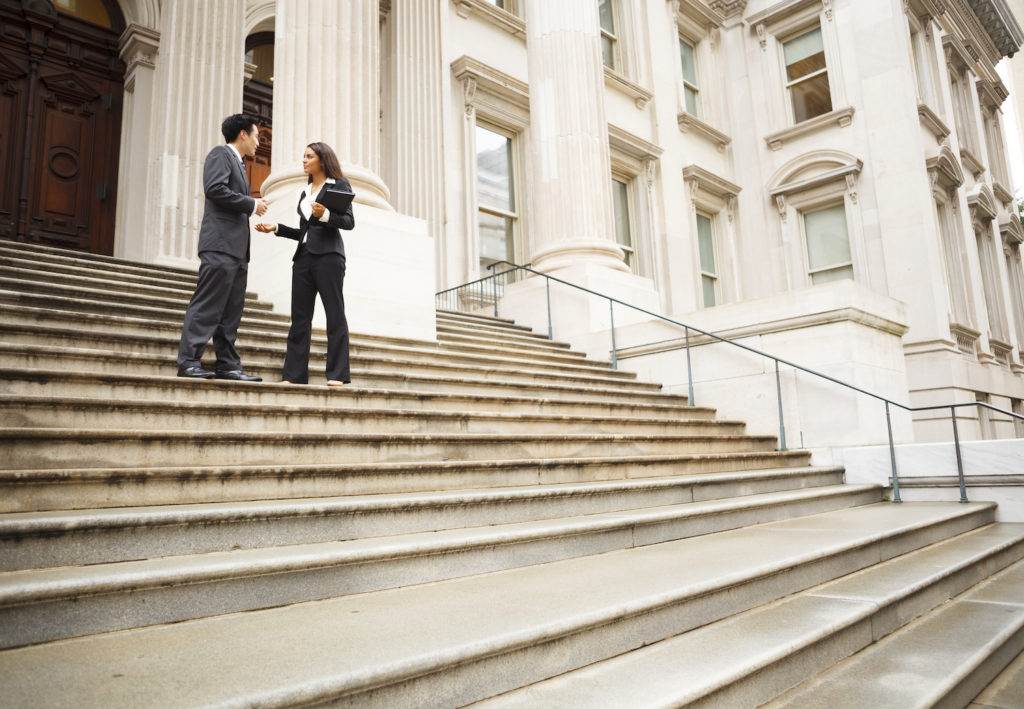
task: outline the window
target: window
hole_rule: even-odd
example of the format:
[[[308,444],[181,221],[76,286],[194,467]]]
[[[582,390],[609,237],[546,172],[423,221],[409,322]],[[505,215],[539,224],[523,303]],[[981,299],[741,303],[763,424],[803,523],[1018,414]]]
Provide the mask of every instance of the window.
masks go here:
[[[791,98],[794,122],[798,123],[832,111],[832,103],[822,35],[820,27],[815,28],[783,43],[783,51],[786,70],[787,88]]]
[[[691,115],[700,117],[699,93],[694,44],[681,36],[679,40],[680,46],[682,71],[685,106],[685,111]]]
[[[950,207],[946,202],[936,201],[936,213],[942,249],[943,264],[950,301],[950,317],[953,323],[970,326],[973,321],[971,317],[966,294],[966,283],[963,266],[962,249],[957,235],[962,233],[958,228],[959,221],[950,212]]]
[[[613,209],[616,241],[625,253],[625,263],[635,272],[637,264],[636,263],[630,219],[629,198],[629,188],[628,184],[620,180],[613,178],[612,183]]]
[[[808,269],[812,284],[818,284],[853,278],[853,267],[844,204],[839,204],[828,208],[805,212],[803,216]]]
[[[1002,343],[1006,343],[1008,339],[1006,332],[1006,321],[1001,294],[999,276],[994,245],[989,224],[976,224],[975,233],[987,314],[989,322],[990,338]]]
[[[1022,272],[1022,264],[1019,244],[1013,243],[1005,243],[1004,252],[1010,288],[1011,303],[1017,335],[1018,351],[1024,352],[1024,289],[1024,272]]]
[[[616,32],[616,23],[614,13],[613,0],[598,0],[601,35],[602,58],[604,65],[611,69],[618,69],[617,55],[618,51],[618,38]]]
[[[699,212],[696,217],[700,272],[703,303],[703,307],[713,307],[719,303],[719,280],[715,244],[713,218]]]
[[[995,181],[1000,183],[1004,188],[1009,185],[1008,173],[1003,146],[1003,139],[1000,122],[1000,114],[994,109],[983,111],[986,145],[991,173]]]
[[[517,216],[514,195],[514,183],[512,171],[512,139],[491,129],[476,125],[477,206],[479,235],[480,273],[485,274],[488,266],[502,259],[515,263],[514,233]]]

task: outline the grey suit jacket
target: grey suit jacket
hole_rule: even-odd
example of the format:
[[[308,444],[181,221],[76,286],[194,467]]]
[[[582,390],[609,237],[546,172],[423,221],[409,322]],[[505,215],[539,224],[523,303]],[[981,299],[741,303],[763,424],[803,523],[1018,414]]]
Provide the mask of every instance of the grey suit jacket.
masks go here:
[[[250,188],[240,163],[231,147],[224,144],[214,147],[206,157],[203,176],[205,199],[205,207],[199,235],[199,252],[216,252],[225,253],[245,261],[249,261],[250,235],[249,218],[255,206],[255,199],[249,195]]]

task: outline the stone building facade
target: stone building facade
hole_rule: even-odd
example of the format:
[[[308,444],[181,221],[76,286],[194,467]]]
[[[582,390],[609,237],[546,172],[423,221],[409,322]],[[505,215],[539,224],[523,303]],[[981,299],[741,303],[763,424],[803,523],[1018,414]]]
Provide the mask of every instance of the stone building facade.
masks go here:
[[[290,220],[301,183],[300,156],[306,142],[331,142],[358,192],[358,227],[351,237],[347,292],[354,328],[409,337],[433,338],[433,291],[481,278],[497,260],[516,262],[741,340],[901,401],[923,404],[980,400],[1024,413],[1024,232],[1014,199],[1002,111],[1009,94],[995,66],[1020,48],[1024,33],[1004,0],[193,0],[3,2],[4,22],[32,33],[93,6],[117,38],[113,59],[123,71],[113,253],[124,258],[167,264],[194,264],[203,156],[218,139],[219,120],[244,106],[261,116],[273,146],[253,164],[254,190],[271,199],[274,219]],[[877,442],[886,426],[877,403],[789,370],[781,376],[787,432],[805,446]],[[775,375],[769,364],[705,344],[693,353],[697,395],[767,431],[776,426]],[[621,363],[672,386],[685,387],[679,331],[624,309],[615,320]],[[555,334],[591,352],[608,352],[608,303],[562,291],[552,301]],[[287,246],[255,235],[250,287],[287,308]],[[505,287],[501,305],[505,315],[546,328],[544,283],[527,277]],[[948,439],[949,414],[935,413],[895,421],[901,440]],[[1024,437],[1008,417],[962,412],[964,437]],[[32,79],[30,58],[0,64],[14,82]]]

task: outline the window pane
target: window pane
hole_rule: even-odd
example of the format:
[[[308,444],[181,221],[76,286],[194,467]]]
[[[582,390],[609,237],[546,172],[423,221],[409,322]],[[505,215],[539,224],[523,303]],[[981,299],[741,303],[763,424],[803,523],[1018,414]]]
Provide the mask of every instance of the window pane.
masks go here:
[[[698,92],[690,87],[685,87],[684,91],[686,112],[694,116],[699,116]]]
[[[798,123],[828,112],[832,110],[832,106],[828,78],[828,74],[822,74],[793,85],[790,88],[793,104],[794,120]]]
[[[265,44],[261,44],[254,47],[246,53],[245,61],[257,65],[253,75],[253,79],[267,85],[272,85],[274,74],[274,44],[271,42]]]
[[[683,39],[680,39],[681,55],[682,71],[684,80],[694,85],[697,85],[697,78],[694,54],[694,47]]]
[[[816,285],[818,284],[843,280],[852,280],[854,276],[852,266],[848,266],[840,268],[816,273],[811,275],[812,284]]]
[[[490,264],[500,260],[514,261],[512,226],[512,219],[479,212],[478,219],[480,242],[480,271],[483,276],[487,273],[486,268]]]
[[[702,276],[702,285],[703,303],[704,307],[711,307],[716,305],[716,294],[715,290],[716,279],[706,276]]]
[[[831,266],[848,266],[851,260],[844,205],[837,205],[833,207],[804,214],[804,223],[808,257],[809,270],[815,272]],[[839,278],[852,277],[852,268],[849,276],[839,276]],[[818,282],[815,276],[814,281]]]
[[[76,17],[85,21],[107,28],[112,28],[112,22],[109,14],[102,0],[54,0],[54,6],[58,12]]]
[[[628,187],[625,183],[613,179],[612,184],[615,228],[615,234],[617,243],[628,248],[632,248],[632,243],[629,220]]]
[[[820,27],[786,42],[783,47],[788,79],[791,81],[825,68],[826,64]]]
[[[477,179],[478,204],[511,212],[515,209],[513,197],[513,183],[511,171],[511,139],[477,125],[476,131]]]
[[[598,0],[600,21],[600,28],[611,34],[615,34],[614,12],[612,4],[613,0]]]
[[[698,214],[696,219],[697,223],[700,268],[703,272],[717,275],[717,270],[715,261],[713,229],[711,219],[704,215]]]
[[[604,65],[613,69],[615,68],[614,51],[614,40],[602,34],[601,40],[602,46],[602,60]]]

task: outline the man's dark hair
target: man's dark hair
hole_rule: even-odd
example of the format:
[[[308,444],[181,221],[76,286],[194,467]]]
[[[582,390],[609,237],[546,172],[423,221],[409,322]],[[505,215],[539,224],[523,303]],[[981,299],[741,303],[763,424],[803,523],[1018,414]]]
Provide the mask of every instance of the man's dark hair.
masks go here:
[[[251,133],[257,122],[256,119],[245,114],[234,114],[224,119],[221,125],[221,131],[226,143],[231,143],[237,138],[240,132]]]

